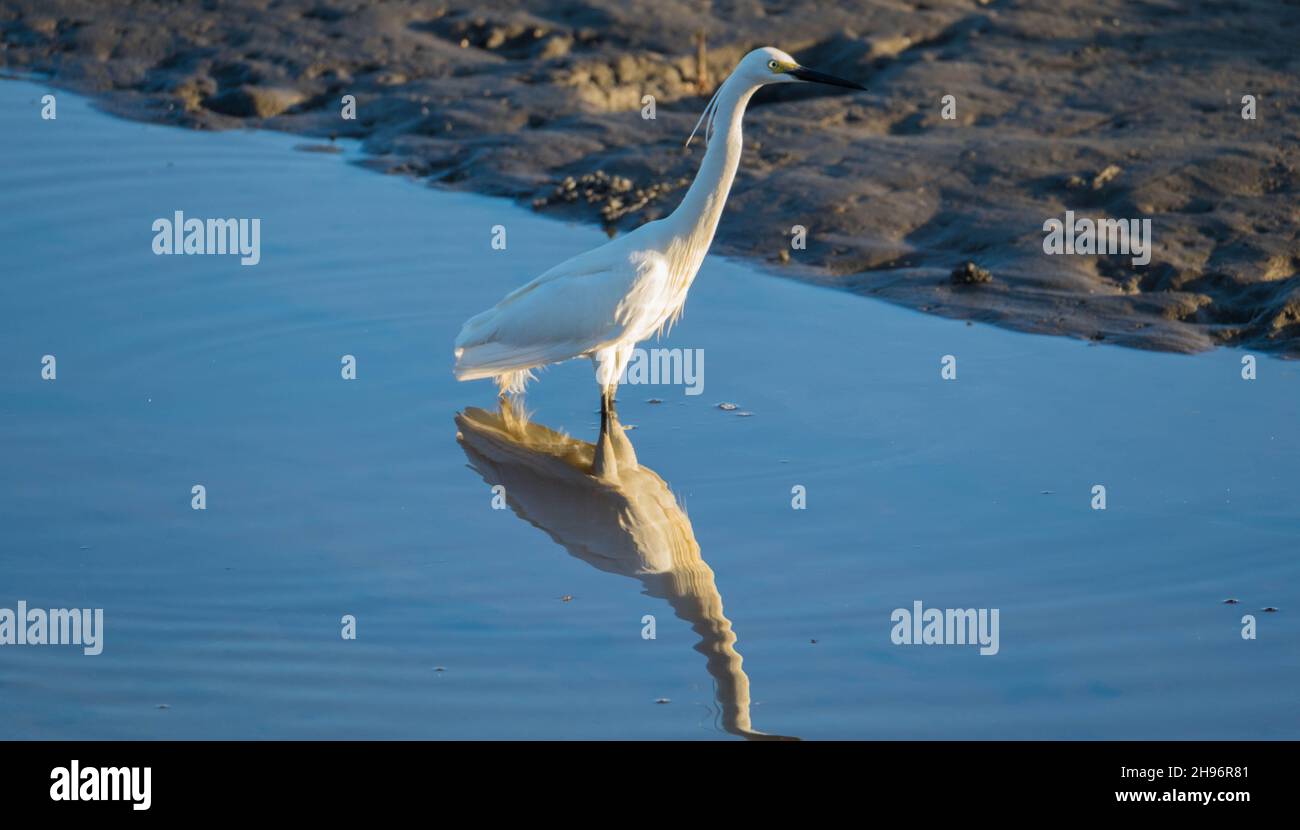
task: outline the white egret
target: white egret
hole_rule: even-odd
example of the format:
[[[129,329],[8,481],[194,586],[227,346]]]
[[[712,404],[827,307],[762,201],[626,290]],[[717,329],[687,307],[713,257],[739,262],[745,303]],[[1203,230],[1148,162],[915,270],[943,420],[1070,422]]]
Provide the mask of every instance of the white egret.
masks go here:
[[[455,374],[460,381],[494,377],[502,395],[521,392],[533,369],[577,357],[591,357],[601,389],[601,436],[605,436],[617,384],[636,344],[671,325],[680,314],[690,286],[710,246],[741,157],[743,116],[750,98],[762,85],[808,81],[864,90],[861,85],[801,67],[789,54],[768,46],[748,53],[714,94],[691,135],[704,123],[706,150],[697,175],[677,209],[667,217],[644,224],[628,234],[557,265],[466,322],[455,342]],[[713,130],[720,119],[721,131]]]

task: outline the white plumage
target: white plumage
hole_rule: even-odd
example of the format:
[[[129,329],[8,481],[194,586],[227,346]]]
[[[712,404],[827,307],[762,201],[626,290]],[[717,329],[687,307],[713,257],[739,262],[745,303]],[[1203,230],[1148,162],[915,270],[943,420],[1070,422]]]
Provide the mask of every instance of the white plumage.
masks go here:
[[[521,392],[533,369],[572,358],[587,357],[594,361],[602,391],[602,415],[611,409],[618,380],[636,344],[668,327],[680,315],[688,290],[710,246],[742,153],[741,123],[746,105],[756,90],[765,84],[810,81],[862,89],[859,85],[803,68],[786,53],[767,46],[748,53],[714,95],[700,120],[706,123],[706,151],[696,178],[675,213],[555,266],[465,323],[455,343],[456,375],[459,380],[494,378],[502,394]]]
[[[561,263],[465,323],[456,342],[457,376],[460,381],[495,377],[503,391],[520,392],[530,369],[577,357],[590,356],[602,363],[655,333],[685,300],[685,288],[674,300],[668,260],[646,238],[656,223],[650,223],[621,238]],[[619,365],[613,375],[616,380],[622,369]]]

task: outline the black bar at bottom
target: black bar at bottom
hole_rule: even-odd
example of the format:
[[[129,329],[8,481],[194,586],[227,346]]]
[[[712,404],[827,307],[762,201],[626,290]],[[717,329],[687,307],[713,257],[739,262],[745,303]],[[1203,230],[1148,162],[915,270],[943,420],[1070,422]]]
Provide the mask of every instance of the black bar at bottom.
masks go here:
[[[115,815],[128,820],[150,816],[220,818],[287,814],[332,819],[404,809],[451,817],[457,809],[530,810],[538,817],[580,814],[610,800],[635,799],[638,814],[686,806],[681,798],[760,807],[780,802],[848,803],[864,811],[895,805],[923,810],[926,816],[956,812],[971,816],[1051,816],[1134,812],[1180,816],[1198,810],[1219,820],[1259,808],[1290,813],[1295,751],[1294,743],[959,742],[779,744],[621,743],[185,742],[10,742],[0,754],[0,789],[7,812],[15,807],[53,818]]]

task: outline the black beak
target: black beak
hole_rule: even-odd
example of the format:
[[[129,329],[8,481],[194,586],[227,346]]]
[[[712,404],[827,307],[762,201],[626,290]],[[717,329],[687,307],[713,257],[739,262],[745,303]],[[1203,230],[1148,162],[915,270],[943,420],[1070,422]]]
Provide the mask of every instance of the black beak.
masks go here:
[[[786,74],[802,81],[811,82],[860,90],[866,90],[866,87],[854,82],[802,67],[797,67]]]

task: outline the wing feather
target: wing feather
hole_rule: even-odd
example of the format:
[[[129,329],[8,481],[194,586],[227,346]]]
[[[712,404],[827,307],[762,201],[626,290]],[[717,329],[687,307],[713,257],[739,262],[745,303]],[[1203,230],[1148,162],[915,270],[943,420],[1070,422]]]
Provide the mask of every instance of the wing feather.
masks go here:
[[[611,243],[563,262],[512,293],[492,308],[466,321],[456,341],[456,376],[463,381],[528,369],[585,355],[630,337],[641,337],[658,323],[657,316],[662,314],[669,283],[667,260],[655,251]]]

